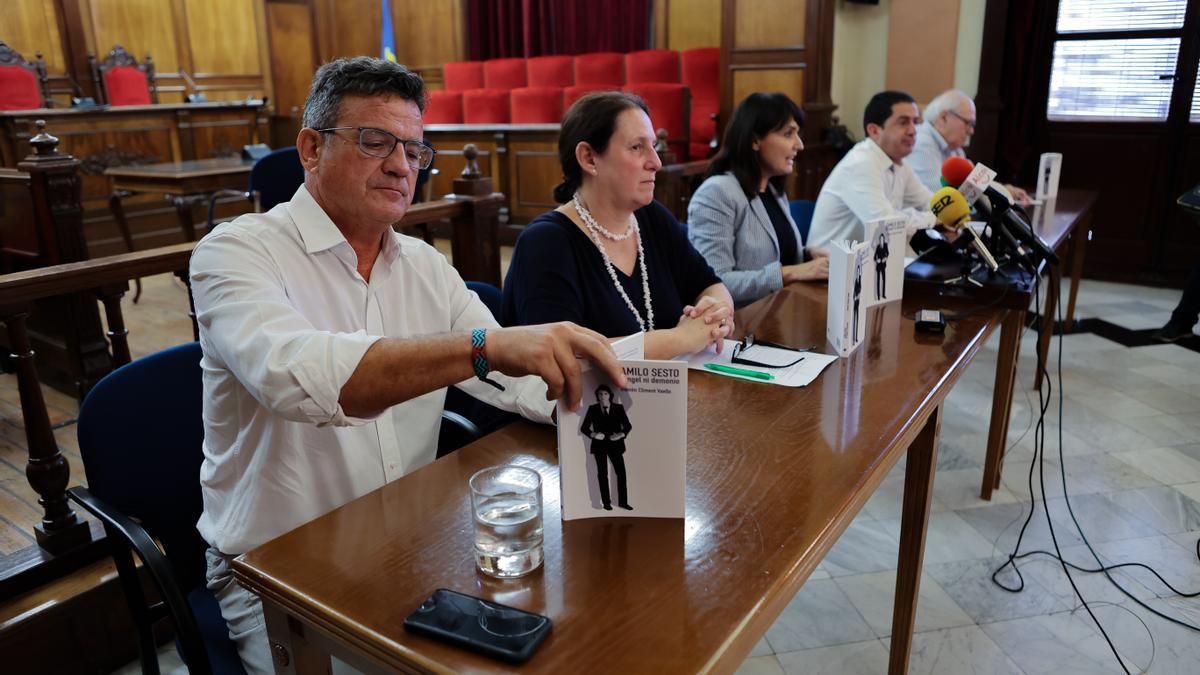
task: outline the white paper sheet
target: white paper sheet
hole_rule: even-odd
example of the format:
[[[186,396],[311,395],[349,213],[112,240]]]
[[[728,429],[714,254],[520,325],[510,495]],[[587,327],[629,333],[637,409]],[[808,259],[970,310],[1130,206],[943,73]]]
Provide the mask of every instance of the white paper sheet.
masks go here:
[[[758,383],[771,384],[789,387],[801,387],[809,384],[831,363],[837,360],[837,356],[814,352],[804,352],[801,362],[786,368],[764,368],[740,364],[735,364],[731,362],[733,348],[741,342],[734,340],[725,340],[722,352],[718,355],[711,345],[707,350],[692,355],[688,360],[689,369],[702,371],[709,374],[746,380]],[[753,377],[707,370],[704,366],[709,363],[719,364],[750,371],[773,374],[774,380],[763,380]]]

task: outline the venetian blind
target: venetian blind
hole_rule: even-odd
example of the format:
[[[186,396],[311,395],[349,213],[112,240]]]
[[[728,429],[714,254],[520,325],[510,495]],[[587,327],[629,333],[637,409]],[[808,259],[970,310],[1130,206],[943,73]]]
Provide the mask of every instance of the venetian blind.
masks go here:
[[[1143,38],[1139,39],[1057,41],[1054,47],[1047,115],[1052,120],[1110,119],[1123,120],[1165,120],[1169,109],[1176,63],[1180,45],[1180,38]]]
[[[1121,31],[1180,28],[1183,23],[1187,0],[1060,0],[1057,25],[1057,33],[1097,32],[1102,31]]]

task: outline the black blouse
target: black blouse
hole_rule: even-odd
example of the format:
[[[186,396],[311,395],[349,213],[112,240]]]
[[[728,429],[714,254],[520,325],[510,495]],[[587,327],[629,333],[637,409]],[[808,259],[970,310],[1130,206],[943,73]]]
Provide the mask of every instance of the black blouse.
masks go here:
[[[759,193],[759,197],[763,204],[768,214],[777,237],[780,253],[780,264],[784,266],[797,264],[801,262],[797,257],[798,248],[795,231],[783,212],[776,197],[769,191]]]
[[[640,331],[638,322],[618,292],[593,241],[563,213],[553,211],[541,215],[526,227],[518,239],[503,288],[503,325],[529,325],[560,321],[570,321],[610,337],[626,336]],[[681,226],[667,209],[656,201],[634,212],[642,238],[656,330],[676,327],[685,305],[694,303],[701,291],[721,280],[689,242]],[[646,315],[640,266],[635,266],[633,274],[627,276],[619,269],[615,269],[618,280],[644,320]]]

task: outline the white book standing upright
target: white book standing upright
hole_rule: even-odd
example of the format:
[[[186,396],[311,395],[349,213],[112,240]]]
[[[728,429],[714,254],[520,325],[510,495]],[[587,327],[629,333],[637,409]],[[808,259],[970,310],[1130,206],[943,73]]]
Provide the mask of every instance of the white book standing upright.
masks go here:
[[[864,294],[868,307],[901,299],[903,291],[904,267],[904,258],[906,247],[906,229],[907,219],[904,215],[873,221],[865,224],[868,259],[865,267]]]
[[[868,242],[855,243],[845,241],[831,244],[828,248],[829,256],[829,289],[827,317],[827,339],[839,356],[846,357],[861,344],[864,336],[867,299],[864,295],[864,273],[868,273]]]
[[[1038,201],[1056,198],[1057,194],[1063,157],[1061,153],[1048,152],[1042,154],[1040,158],[1035,197]]]

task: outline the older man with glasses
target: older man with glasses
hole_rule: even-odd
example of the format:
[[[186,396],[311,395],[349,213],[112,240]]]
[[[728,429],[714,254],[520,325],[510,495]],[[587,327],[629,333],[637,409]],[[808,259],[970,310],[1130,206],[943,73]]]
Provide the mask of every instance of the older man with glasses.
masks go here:
[[[189,265],[201,341],[204,396],[204,459],[200,471],[204,509],[197,528],[209,544],[206,574],[248,673],[273,672],[260,599],[237,585],[228,563],[234,557],[434,460],[446,387],[454,385],[491,404],[548,423],[555,400],[562,395],[576,409],[581,401],[579,355],[589,358],[620,384],[626,381],[604,336],[568,323],[502,329],[437,249],[392,230],[411,204],[418,171],[431,165],[435,151],[421,140],[425,90],[420,77],[395,63],[359,56],[327,63],[315,73],[296,144],[306,179],[290,201],[262,214],[247,214],[217,228],[197,245]]]
[[[930,102],[924,111],[924,121],[918,128],[917,138],[912,152],[907,161],[920,181],[932,192],[941,188],[941,168],[944,161],[953,156],[965,157],[965,149],[976,129],[976,107],[971,97],[961,90],[953,89],[941,93]],[[1005,185],[1015,201],[1027,204],[1029,197],[1025,191],[1015,186]]]

